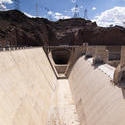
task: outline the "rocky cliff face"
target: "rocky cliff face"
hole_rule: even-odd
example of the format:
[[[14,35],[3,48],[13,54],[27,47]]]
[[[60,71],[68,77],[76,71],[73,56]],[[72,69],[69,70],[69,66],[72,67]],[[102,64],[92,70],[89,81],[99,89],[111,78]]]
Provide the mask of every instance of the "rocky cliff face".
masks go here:
[[[94,44],[103,45],[121,45],[125,44],[125,28],[117,26],[108,28],[98,27],[96,23],[88,20],[85,20],[81,18],[77,18],[62,20],[56,21],[58,22],[53,22],[43,18],[30,18],[25,15],[22,13],[16,10],[10,10],[12,11],[0,12],[0,46],[4,47],[9,46],[31,46],[52,45],[67,45],[65,44],[72,45],[78,45],[84,43],[82,42],[87,42],[91,45],[96,45]]]

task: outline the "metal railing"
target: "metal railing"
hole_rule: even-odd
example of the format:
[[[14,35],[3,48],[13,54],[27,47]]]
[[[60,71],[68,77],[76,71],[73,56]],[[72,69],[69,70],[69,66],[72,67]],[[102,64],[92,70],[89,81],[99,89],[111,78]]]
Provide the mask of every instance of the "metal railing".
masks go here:
[[[5,51],[12,51],[19,50],[28,49],[35,48],[37,47],[35,46],[20,46],[16,47],[12,46],[14,47],[0,47],[0,52]],[[39,46],[37,48],[38,48],[43,46]]]

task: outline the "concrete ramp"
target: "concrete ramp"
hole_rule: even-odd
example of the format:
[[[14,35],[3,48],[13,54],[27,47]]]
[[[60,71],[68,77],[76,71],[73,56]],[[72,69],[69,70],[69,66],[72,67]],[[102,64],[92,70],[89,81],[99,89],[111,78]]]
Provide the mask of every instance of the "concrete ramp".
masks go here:
[[[104,66],[98,67],[93,67],[91,61],[89,60],[85,60],[84,57],[81,57],[77,62],[74,67],[71,73],[69,78],[69,82],[72,92],[73,98],[74,98],[78,114],[80,119],[81,125],[125,125],[125,117],[124,119],[125,113],[125,101],[122,94],[121,89],[118,88],[113,86],[110,81],[111,79],[112,74],[109,74],[110,66],[107,70],[107,66],[103,71]]]

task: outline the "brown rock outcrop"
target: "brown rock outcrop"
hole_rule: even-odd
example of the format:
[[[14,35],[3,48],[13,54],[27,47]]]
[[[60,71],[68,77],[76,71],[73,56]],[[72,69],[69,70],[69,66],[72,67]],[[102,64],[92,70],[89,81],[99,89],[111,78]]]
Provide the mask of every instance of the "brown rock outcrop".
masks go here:
[[[100,27],[98,27],[96,23],[91,21],[80,18],[75,18],[63,20],[60,20],[56,22],[53,22],[43,18],[30,18],[25,15],[19,11],[15,10],[9,10],[11,11],[0,12],[0,46],[4,47],[9,46],[31,46],[52,45],[77,45],[81,44],[85,42],[89,43],[89,45],[124,45],[125,43],[125,28],[118,26],[106,28]]]

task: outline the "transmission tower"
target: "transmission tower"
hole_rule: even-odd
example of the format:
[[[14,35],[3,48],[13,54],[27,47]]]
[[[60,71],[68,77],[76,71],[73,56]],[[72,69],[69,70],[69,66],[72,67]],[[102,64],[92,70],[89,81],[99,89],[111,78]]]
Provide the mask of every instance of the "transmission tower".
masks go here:
[[[84,11],[84,19],[88,19],[88,10],[86,8]]]
[[[19,10],[20,10],[20,0],[13,0],[14,2],[14,9]]]
[[[74,18],[78,18],[79,16],[79,9],[77,3],[74,9]]]
[[[43,8],[47,11],[48,19],[51,20],[52,20],[52,12],[49,8],[45,7]]]

